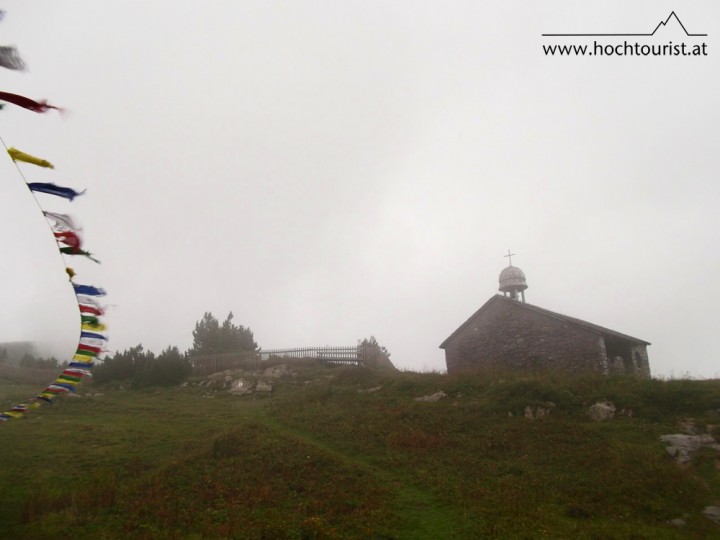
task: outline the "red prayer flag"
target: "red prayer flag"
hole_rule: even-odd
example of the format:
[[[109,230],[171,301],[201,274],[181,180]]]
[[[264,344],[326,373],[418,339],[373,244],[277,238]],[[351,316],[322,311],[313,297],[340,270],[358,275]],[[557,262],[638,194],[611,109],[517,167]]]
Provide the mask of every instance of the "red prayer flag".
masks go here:
[[[27,109],[37,113],[42,113],[46,112],[50,109],[62,110],[61,108],[48,104],[46,100],[36,101],[26,97],[11,93],[0,91],[0,100],[6,101]]]

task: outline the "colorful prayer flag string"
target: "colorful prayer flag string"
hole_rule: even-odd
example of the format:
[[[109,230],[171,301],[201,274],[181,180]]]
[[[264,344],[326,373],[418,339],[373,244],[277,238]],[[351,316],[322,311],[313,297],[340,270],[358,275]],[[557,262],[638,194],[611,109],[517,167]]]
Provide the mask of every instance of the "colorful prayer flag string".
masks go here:
[[[64,264],[65,271],[69,278],[77,298],[80,317],[80,336],[76,350],[70,361],[59,376],[37,395],[24,403],[18,404],[0,414],[0,423],[13,418],[22,418],[28,411],[36,408],[43,404],[53,404],[56,397],[68,393],[75,393],[83,377],[91,376],[91,371],[96,357],[104,351],[108,339],[105,334],[106,326],[100,318],[106,312],[96,298],[106,294],[103,289],[90,285],[82,285],[72,282],[76,274],[72,268]],[[82,230],[70,215],[45,211],[41,208],[57,242],[63,246],[59,248],[61,255],[81,255],[99,263],[90,253],[82,249],[82,239],[78,232]],[[44,101],[36,101],[17,94],[0,91],[0,100],[13,104],[38,113],[43,113],[50,109],[62,110]],[[30,191],[54,195],[70,200],[85,193],[51,183],[25,181]],[[25,64],[15,47],[11,46],[0,47],[0,67],[17,70],[25,70]],[[23,152],[14,148],[8,148],[0,137],[3,145],[14,162],[23,162],[46,168],[53,169],[53,164],[46,160]],[[20,174],[25,182],[23,172],[18,168]],[[4,14],[0,9],[0,21]]]

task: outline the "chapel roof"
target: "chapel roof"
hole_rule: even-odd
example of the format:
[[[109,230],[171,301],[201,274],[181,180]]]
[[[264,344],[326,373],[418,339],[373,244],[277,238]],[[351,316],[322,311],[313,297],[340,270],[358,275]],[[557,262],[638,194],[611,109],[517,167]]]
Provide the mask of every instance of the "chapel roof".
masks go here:
[[[445,349],[449,342],[467,326],[479,314],[495,302],[509,302],[516,306],[559,320],[578,326],[583,327],[599,334],[644,345],[650,345],[649,342],[586,321],[565,315],[506,297],[502,295],[494,295],[450,335],[440,346],[441,349]]]

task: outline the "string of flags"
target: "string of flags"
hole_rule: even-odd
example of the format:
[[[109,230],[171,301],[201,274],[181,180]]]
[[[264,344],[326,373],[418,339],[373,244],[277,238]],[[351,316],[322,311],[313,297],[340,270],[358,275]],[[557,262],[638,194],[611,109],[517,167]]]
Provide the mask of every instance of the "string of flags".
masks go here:
[[[65,269],[77,299],[80,317],[80,335],[78,345],[71,359],[65,366],[61,374],[38,394],[27,401],[0,413],[0,423],[13,418],[22,418],[30,410],[45,404],[52,404],[57,396],[68,393],[75,393],[83,378],[91,375],[95,359],[104,352],[107,343],[106,326],[101,319],[105,312],[100,300],[106,293],[104,289],[95,286],[75,283],[76,271],[65,263]],[[43,214],[57,242],[60,256],[82,256],[96,263],[100,262],[88,251],[83,248],[82,229],[71,215],[43,210]],[[43,193],[66,199],[71,202],[86,192],[48,182],[27,182],[18,162],[54,170],[54,165],[46,160],[7,146],[6,150],[32,194]],[[52,109],[62,111],[59,107],[49,104],[44,100],[37,101],[14,93],[0,91],[0,100],[37,113],[44,113]],[[15,46],[0,46],[0,67],[13,70],[26,70],[26,65]],[[0,21],[6,12],[0,11]],[[4,103],[0,103],[0,109],[4,109]]]

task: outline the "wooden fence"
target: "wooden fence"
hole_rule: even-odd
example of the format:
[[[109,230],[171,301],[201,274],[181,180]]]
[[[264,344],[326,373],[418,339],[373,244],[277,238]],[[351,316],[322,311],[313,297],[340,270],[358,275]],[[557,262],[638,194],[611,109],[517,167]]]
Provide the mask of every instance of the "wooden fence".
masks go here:
[[[296,348],[288,349],[273,349],[260,351],[261,356],[264,360],[273,357],[279,357],[287,359],[316,359],[321,363],[344,364],[357,365],[362,363],[362,349],[356,346],[343,347],[341,346],[336,347],[327,346],[323,347]]]
[[[364,350],[356,346],[344,347],[329,347],[316,347],[281,349],[273,349],[257,351],[247,351],[190,357],[194,375],[203,376],[230,369],[239,369],[254,370],[263,369],[283,363],[304,364],[357,365],[363,364]]]

